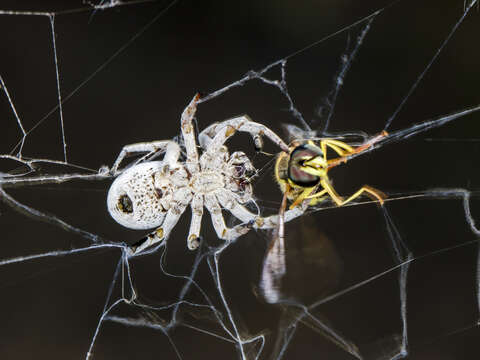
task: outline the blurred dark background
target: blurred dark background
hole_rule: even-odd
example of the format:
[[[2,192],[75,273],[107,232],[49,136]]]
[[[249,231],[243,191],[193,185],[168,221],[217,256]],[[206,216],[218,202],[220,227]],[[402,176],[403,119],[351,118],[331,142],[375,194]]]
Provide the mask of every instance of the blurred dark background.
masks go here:
[[[292,54],[390,4],[386,1],[246,1],[234,2],[212,1],[179,1],[143,31],[143,27],[170,5],[166,0],[87,12],[74,12],[54,17],[62,94],[63,98],[76,91],[63,105],[68,162],[93,169],[112,164],[123,145],[143,141],[174,138],[179,132],[179,114],[196,92],[207,94],[241,78],[248,70],[258,70],[272,62]],[[466,223],[462,200],[421,198],[388,202],[386,206],[402,238],[417,258],[409,268],[407,292],[408,305],[409,359],[467,359],[478,357],[477,254],[477,243],[434,254],[438,250],[476,240]],[[99,318],[120,253],[116,250],[103,250],[31,261],[0,267],[1,316],[0,359],[84,359]],[[380,131],[463,13],[463,1],[401,1],[390,6],[377,16],[353,63],[337,102],[330,128],[332,132],[364,131],[372,135]],[[345,288],[395,266],[384,218],[374,204],[315,212],[286,226],[292,285],[288,295],[307,305],[331,292]],[[477,165],[480,142],[478,113],[409,139],[387,146],[331,171],[337,192],[347,195],[366,183],[394,196],[438,188],[465,188],[476,192],[480,187],[480,175]],[[48,16],[1,16],[0,27],[0,70],[25,129],[29,130],[58,104],[50,20]],[[478,92],[480,51],[476,44],[479,31],[478,8],[472,10],[392,124],[391,130],[400,129],[480,103]],[[388,359],[388,344],[401,330],[398,271],[394,271],[315,309],[313,313],[357,345],[367,358]],[[268,339],[261,359],[269,359],[283,310],[264,303],[255,295],[268,234],[252,232],[228,248],[219,260],[225,293],[243,334],[265,333]],[[8,189],[9,194],[29,206],[53,214],[71,224],[117,242],[134,242],[145,234],[124,229],[110,218],[104,205],[109,182],[72,182],[64,184]],[[294,103],[313,128],[321,128],[326,118],[319,111],[332,88],[345,50],[353,48],[365,22],[294,55],[287,62],[287,84]],[[288,110],[286,98],[275,88],[254,80],[198,107],[198,129],[243,113],[281,133],[282,122],[300,125]],[[1,259],[86,246],[86,241],[51,225],[35,221],[16,212],[2,203],[0,207]],[[177,359],[170,341],[161,331],[104,322],[94,349],[94,359]],[[139,301],[158,306],[174,302],[181,288],[182,280],[166,276],[159,267],[160,253],[132,262]],[[168,333],[183,359],[237,358],[233,344],[182,326]],[[354,358],[307,326],[301,325],[283,357],[287,359],[349,359]],[[59,113],[54,111],[26,138],[23,156],[63,160]],[[187,276],[196,255],[185,249],[190,214],[187,210],[171,236],[164,264],[166,272]],[[0,154],[9,154],[22,135],[5,96],[0,96]],[[0,10],[59,12],[84,7],[81,1],[0,1]],[[271,168],[266,167],[254,188],[266,213],[277,211],[280,200]],[[206,313],[185,307],[182,311],[184,322],[225,335]],[[203,262],[196,278],[216,306],[223,310],[207,267]],[[145,314],[123,305],[113,313],[122,316],[154,318],[160,324],[172,314],[165,312]],[[327,258],[318,246],[333,246],[340,273],[322,271]],[[209,216],[205,214],[202,234],[208,244],[216,244]],[[241,135],[230,146],[253,154],[253,143]],[[64,173],[72,169],[44,166],[38,173]],[[478,201],[473,197],[471,203],[472,218],[479,219]],[[272,159],[256,155],[253,160],[260,166]],[[0,172],[12,171],[12,163],[1,162]],[[199,292],[192,291],[189,300],[203,302]],[[267,74],[270,78],[281,79],[278,67]],[[124,46],[123,50],[110,61],[111,56]],[[118,283],[113,294],[120,296]],[[78,86],[98,70],[82,87]]]

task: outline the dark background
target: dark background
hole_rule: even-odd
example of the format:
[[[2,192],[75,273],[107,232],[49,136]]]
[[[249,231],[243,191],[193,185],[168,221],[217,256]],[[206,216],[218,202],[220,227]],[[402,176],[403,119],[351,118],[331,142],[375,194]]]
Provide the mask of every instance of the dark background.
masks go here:
[[[315,42],[389,4],[385,1],[179,1],[86,83],[63,105],[69,162],[94,169],[112,163],[123,145],[141,141],[174,138],[179,132],[179,115],[196,91],[207,94]],[[475,240],[466,222],[461,200],[420,199],[391,201],[386,206],[402,237],[417,258],[410,267],[407,291],[410,359],[465,359],[479,357],[476,301],[476,243],[433,255],[435,251]],[[0,267],[1,316],[0,353],[1,359],[83,359],[95,330],[120,253],[116,250],[103,250]],[[376,18],[345,81],[330,128],[331,132],[364,131],[373,135],[380,131],[463,12],[463,1],[403,1],[391,6]],[[372,204],[316,212],[287,226],[287,246],[290,251],[289,266],[293,274],[290,295],[307,304],[326,295],[325,283],[337,283],[340,290],[395,266],[382,213]],[[391,195],[443,188],[479,189],[479,117],[477,113],[411,139],[386,146],[331,172],[340,194],[349,194],[367,183]],[[0,16],[0,71],[25,128],[29,129],[58,104],[49,17],[45,16],[5,16]],[[54,17],[63,98],[73,91],[169,4],[165,0],[101,11],[66,14]],[[478,11],[473,9],[392,124],[392,131],[479,103]],[[318,307],[314,313],[360,347],[361,352],[378,359],[392,335],[401,332],[397,270]],[[267,344],[262,358],[268,359],[281,310],[254,297],[268,234],[252,232],[232,245],[221,257],[222,280],[228,300],[244,334],[267,333]],[[133,242],[144,234],[119,227],[106,212],[105,200],[109,182],[80,182],[9,189],[8,193],[29,206],[53,214],[71,224],[111,240]],[[342,55],[349,42],[351,50],[362,24],[318,44],[288,59],[287,84],[294,103],[314,128],[324,123],[316,111],[332,88]],[[297,123],[278,89],[253,81],[200,106],[197,116],[199,129],[242,113],[281,132],[280,123]],[[32,220],[0,204],[1,259],[86,246],[86,241],[51,225]],[[174,350],[163,332],[104,322],[94,349],[94,359],[176,359]],[[183,282],[161,273],[158,254],[134,261],[133,266],[140,301],[159,306],[175,301]],[[234,345],[181,326],[169,333],[183,359],[236,358]],[[285,355],[285,359],[353,358],[307,326],[300,326]],[[26,140],[23,156],[61,160],[63,156],[58,112],[54,112]],[[187,275],[195,256],[185,248],[190,214],[188,210],[171,235],[165,268],[169,273]],[[21,135],[5,97],[0,98],[0,154],[9,153]],[[0,9],[59,11],[83,7],[79,1],[0,1]],[[254,189],[266,212],[277,210],[280,196],[272,180],[272,169],[267,167]],[[322,271],[323,252],[316,247],[316,242],[333,244],[343,265],[339,280]],[[202,328],[225,334],[205,314],[185,309],[184,320]],[[207,268],[203,263],[196,279],[215,304],[221,307]],[[253,154],[253,147],[248,137],[240,137],[230,145]],[[204,217],[203,234],[208,243],[216,243],[208,214]],[[148,316],[122,304],[114,314],[133,317]],[[71,169],[44,166],[40,172],[53,174]],[[169,320],[168,312],[158,312],[154,321]],[[478,205],[471,199],[473,219],[478,219]],[[191,292],[191,301],[203,301],[197,292]],[[12,164],[2,163],[1,172],[12,170]],[[271,159],[255,156],[258,165]],[[279,79],[278,68],[267,75]]]

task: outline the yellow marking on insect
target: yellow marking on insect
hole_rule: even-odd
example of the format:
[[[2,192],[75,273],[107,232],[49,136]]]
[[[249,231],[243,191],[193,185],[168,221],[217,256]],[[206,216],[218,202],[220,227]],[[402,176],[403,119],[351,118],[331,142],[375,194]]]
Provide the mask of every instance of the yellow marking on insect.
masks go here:
[[[312,141],[302,142],[294,141],[288,152],[284,152],[280,153],[276,161],[274,173],[276,182],[278,183],[282,192],[286,194],[288,199],[292,202],[289,209],[292,209],[299,205],[305,200],[310,200],[309,207],[317,204],[328,197],[338,206],[342,206],[362,195],[366,195],[383,205],[386,195],[380,191],[367,185],[363,186],[352,195],[345,200],[341,196],[337,194],[330,182],[328,175],[328,170],[342,163],[346,163],[351,155],[363,152],[388,135],[385,131],[357,147],[353,147],[341,141],[333,139],[322,139],[318,146]],[[310,151],[312,156],[308,157],[300,155],[294,151],[301,145],[306,152]],[[291,168],[298,173],[308,174],[317,177],[312,179],[302,175],[291,177]],[[334,151],[338,156],[337,158],[327,159],[327,148]],[[306,144],[312,148],[305,148]],[[317,151],[312,147],[318,148]]]

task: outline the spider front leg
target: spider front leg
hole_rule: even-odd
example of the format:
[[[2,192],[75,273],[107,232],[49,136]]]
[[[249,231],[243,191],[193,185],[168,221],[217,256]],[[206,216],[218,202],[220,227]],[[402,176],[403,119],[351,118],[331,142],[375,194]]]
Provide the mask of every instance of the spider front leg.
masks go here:
[[[198,163],[198,157],[197,146],[195,138],[195,133],[193,125],[193,120],[196,112],[197,104],[200,98],[200,94],[196,94],[191,101],[184,110],[181,116],[181,129],[187,155],[186,166],[190,173],[196,172],[199,170]]]
[[[255,142],[256,149],[260,150],[262,146],[262,137],[265,136],[281,148],[282,151],[288,152],[288,147],[282,139],[269,128],[253,121],[246,115],[242,116],[227,120],[220,123],[214,124],[203,130],[199,137],[201,145],[209,151],[214,153],[232,136],[238,131],[250,133]]]
[[[228,228],[225,223],[221,209],[217,199],[214,194],[206,194],[205,197],[205,206],[210,213],[213,225],[218,237],[219,238],[228,241],[232,241],[245,234],[251,229],[252,225],[250,224],[245,224],[237,225],[232,228]]]
[[[248,224],[252,224],[260,215],[253,213],[240,203],[240,197],[237,195],[229,191],[224,189],[217,190],[217,198],[220,204],[226,209],[235,217],[244,223]]]
[[[259,217],[255,220],[254,228],[263,229],[268,229],[277,228],[281,217],[277,214],[275,215],[271,215],[267,217],[263,218]],[[308,208],[309,204],[308,200],[304,202],[292,209],[285,211],[284,218],[284,223],[291,221],[298,217],[303,215]]]
[[[256,229],[270,229],[278,227],[279,215],[277,214],[266,217],[262,217],[255,213],[253,213],[243,205],[238,202],[235,197],[230,194],[226,191],[218,191],[217,197],[221,205],[229,211],[235,217],[248,225],[244,226],[250,226]],[[310,204],[309,202],[304,202],[294,208],[286,211],[284,215],[284,221],[287,222],[292,220],[304,214],[304,213]]]
[[[167,161],[170,163],[174,163],[178,160],[180,153],[180,148],[178,144],[173,141],[169,140],[162,140],[160,141],[146,142],[131,144],[124,146],[119,154],[112,167],[111,172],[114,176],[118,175],[118,169],[122,161],[127,157],[134,154],[138,154],[145,153],[149,154],[159,153],[152,156],[149,160],[153,160],[155,157],[160,155],[162,151],[166,150],[165,159]]]

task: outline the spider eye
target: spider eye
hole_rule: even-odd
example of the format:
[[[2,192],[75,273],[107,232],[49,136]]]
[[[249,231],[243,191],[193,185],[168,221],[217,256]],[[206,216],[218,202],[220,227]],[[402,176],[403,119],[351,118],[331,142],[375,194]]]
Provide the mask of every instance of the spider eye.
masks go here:
[[[243,177],[245,174],[246,170],[244,165],[243,164],[241,165],[236,165],[234,168],[234,176],[238,178]]]
[[[129,214],[133,212],[133,205],[131,200],[129,196],[125,194],[121,196],[120,197],[118,201],[118,208],[124,213],[125,213]]]

